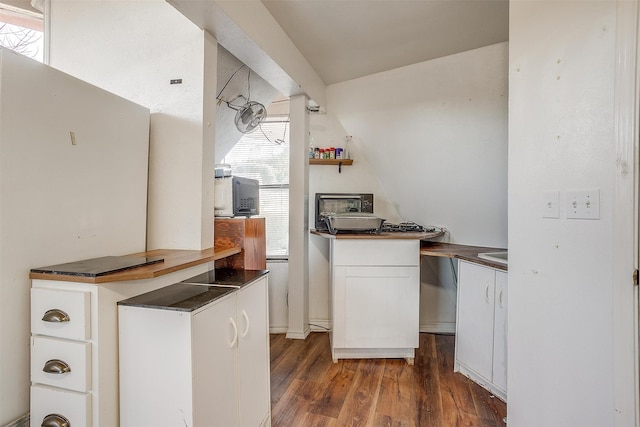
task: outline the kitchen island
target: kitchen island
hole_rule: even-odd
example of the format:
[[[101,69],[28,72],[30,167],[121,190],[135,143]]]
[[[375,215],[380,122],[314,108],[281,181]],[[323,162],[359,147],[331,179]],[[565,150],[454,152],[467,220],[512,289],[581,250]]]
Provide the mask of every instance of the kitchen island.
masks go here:
[[[419,332],[420,258],[420,240],[439,236],[441,232],[425,233],[421,232],[387,233],[374,234],[366,233],[343,233],[331,234],[313,230],[311,233],[330,239],[330,319],[331,325],[330,338],[333,361],[348,358],[405,358],[410,365],[414,363],[415,350],[418,346]]]
[[[52,425],[64,425],[64,418],[73,425],[98,426],[119,426],[118,338],[117,302],[173,284],[213,269],[214,261],[240,252],[240,248],[210,249],[201,250],[176,250],[162,249],[128,255],[122,258],[160,258],[164,261],[107,274],[92,276],[55,272],[32,272],[31,307],[31,417],[32,423],[39,425],[46,419]]]

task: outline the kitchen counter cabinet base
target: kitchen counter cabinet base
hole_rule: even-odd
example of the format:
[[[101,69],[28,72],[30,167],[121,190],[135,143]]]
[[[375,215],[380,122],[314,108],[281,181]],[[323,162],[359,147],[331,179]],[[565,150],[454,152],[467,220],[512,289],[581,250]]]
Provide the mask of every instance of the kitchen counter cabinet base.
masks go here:
[[[266,274],[235,291],[218,298],[193,311],[152,308],[123,301],[119,307],[120,337],[121,426],[174,426],[181,425],[215,427],[257,427],[270,425],[270,384],[268,318],[268,280]],[[147,396],[142,401],[138,396]]]
[[[78,382],[69,382],[47,379],[40,374],[43,366],[33,366],[31,378],[31,418],[33,425],[40,425],[43,417],[49,413],[66,414],[72,426],[109,427],[119,425],[118,334],[117,301],[158,289],[208,271],[212,268],[214,260],[240,252],[240,247],[218,250],[210,249],[198,251],[182,250],[155,250],[130,256],[163,256],[164,262],[97,277],[70,276],[47,273],[31,273],[32,284],[31,295],[31,345],[32,361],[43,360],[41,342],[60,344],[71,349],[79,347],[87,349],[81,358],[75,358],[71,368],[73,373],[86,372],[87,377]],[[71,321],[57,324],[44,322],[41,317],[50,309],[61,309],[69,315]]]
[[[419,240],[393,240],[333,239],[330,244],[331,262],[331,305],[332,327],[330,336],[333,361],[350,358],[404,358],[408,364],[413,364],[419,337]]]
[[[506,402],[507,392],[507,360],[506,356],[507,346],[507,273],[502,271],[464,261],[459,262],[458,306],[457,315],[454,371],[461,373]]]

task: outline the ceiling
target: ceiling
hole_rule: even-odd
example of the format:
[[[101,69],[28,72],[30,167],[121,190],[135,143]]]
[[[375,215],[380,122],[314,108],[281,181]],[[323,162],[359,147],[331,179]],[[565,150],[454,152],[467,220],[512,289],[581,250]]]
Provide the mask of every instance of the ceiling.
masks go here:
[[[508,40],[508,0],[261,0],[264,5],[324,82],[328,85],[501,42]]]

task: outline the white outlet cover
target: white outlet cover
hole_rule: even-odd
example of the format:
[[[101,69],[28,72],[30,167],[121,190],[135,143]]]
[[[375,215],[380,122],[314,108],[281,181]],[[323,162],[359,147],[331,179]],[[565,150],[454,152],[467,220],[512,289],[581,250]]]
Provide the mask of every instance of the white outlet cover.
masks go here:
[[[542,218],[552,218],[556,219],[560,217],[559,212],[559,190],[550,190],[546,191],[543,191],[542,210]]]
[[[568,190],[566,193],[565,200],[566,214],[568,219],[589,219],[596,220],[600,219],[599,210],[599,189],[594,189],[592,190]]]

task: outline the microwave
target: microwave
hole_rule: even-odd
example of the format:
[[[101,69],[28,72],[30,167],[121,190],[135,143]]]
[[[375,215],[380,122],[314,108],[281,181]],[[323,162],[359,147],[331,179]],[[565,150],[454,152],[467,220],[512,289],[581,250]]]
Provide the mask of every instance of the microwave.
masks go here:
[[[315,229],[319,231],[328,231],[328,226],[324,218],[327,214],[356,213],[373,213],[373,194],[369,193],[316,193],[315,198]]]
[[[227,176],[214,179],[214,215],[220,217],[246,216],[259,215],[259,180],[235,176]]]

